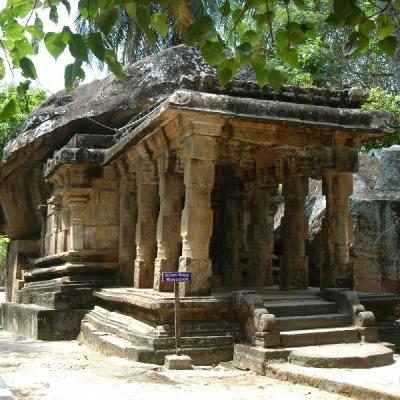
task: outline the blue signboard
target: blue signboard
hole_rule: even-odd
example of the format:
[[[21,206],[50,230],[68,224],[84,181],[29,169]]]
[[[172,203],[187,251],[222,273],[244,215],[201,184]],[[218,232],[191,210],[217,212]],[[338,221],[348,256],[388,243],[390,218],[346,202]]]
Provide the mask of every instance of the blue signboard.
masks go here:
[[[192,280],[192,272],[163,272],[162,275],[162,281],[165,282],[191,282]]]

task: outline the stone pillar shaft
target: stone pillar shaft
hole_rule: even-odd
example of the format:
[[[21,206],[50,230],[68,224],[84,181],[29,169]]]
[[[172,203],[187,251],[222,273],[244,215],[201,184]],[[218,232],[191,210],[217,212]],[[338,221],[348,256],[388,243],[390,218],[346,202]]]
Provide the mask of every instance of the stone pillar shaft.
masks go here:
[[[276,206],[273,200],[272,193],[276,190],[276,186],[270,187],[263,185],[258,185],[251,189],[251,194],[249,207],[250,211],[249,238],[250,257],[249,284],[252,286],[268,286],[273,284],[272,269],[272,262],[274,251],[274,215],[276,210]]]
[[[193,271],[193,280],[191,284],[180,284],[180,293],[185,296],[196,295],[209,295],[211,291],[211,261],[209,255],[210,241],[213,229],[213,211],[211,205],[211,194],[214,184],[215,175],[216,143],[215,137],[206,135],[199,129],[202,134],[186,136],[184,140],[183,156],[184,162],[185,204],[182,214],[181,224],[182,250],[179,267],[179,271]],[[205,129],[212,129],[207,124]]]
[[[240,262],[240,251],[242,235],[241,229],[242,227],[240,218],[243,206],[243,199],[241,195],[237,194],[226,195],[224,206],[224,226],[224,237],[223,260],[224,282],[225,286],[242,286],[242,268]]]
[[[136,231],[137,210],[136,187],[135,181],[133,175],[124,171],[120,179],[119,193],[120,197],[120,208],[119,212],[120,216],[119,235],[119,248],[120,278],[123,285],[133,286],[134,280],[134,262],[136,255],[135,237]]]
[[[162,272],[178,271],[181,242],[180,230],[179,229],[181,223],[182,205],[182,199],[184,190],[183,177],[175,173],[166,171],[162,167],[162,160],[160,160],[160,184],[159,188],[160,202],[160,209],[157,226],[157,241],[158,245],[157,256],[155,262],[154,289],[160,291],[173,291],[173,283],[162,282]]]
[[[83,225],[84,211],[87,201],[87,197],[77,198],[72,197],[67,200],[68,207],[70,212],[69,244],[68,248],[73,251],[82,250],[84,249],[84,237],[83,233],[84,227]]]
[[[321,288],[336,287],[342,283],[351,281],[352,273],[349,263],[349,245],[352,240],[352,223],[349,211],[349,197],[352,193],[353,186],[352,173],[342,173],[340,174],[331,174],[323,176],[323,193],[326,197],[326,211],[322,226],[325,252],[325,261],[321,273]]]
[[[280,273],[280,289],[304,289],[308,287],[308,257],[305,256],[305,243],[308,233],[308,219],[306,214],[305,203],[306,197],[308,193],[308,178],[299,176],[289,176],[285,173],[283,185],[283,192],[285,200],[285,211],[281,223],[281,235],[283,247],[283,256],[281,260]]]
[[[154,164],[146,161],[142,161],[137,176],[137,197],[138,215],[136,227],[136,252],[134,282],[134,286],[138,288],[153,288],[154,264],[157,249],[156,242],[156,228],[159,209],[158,186],[158,182]]]

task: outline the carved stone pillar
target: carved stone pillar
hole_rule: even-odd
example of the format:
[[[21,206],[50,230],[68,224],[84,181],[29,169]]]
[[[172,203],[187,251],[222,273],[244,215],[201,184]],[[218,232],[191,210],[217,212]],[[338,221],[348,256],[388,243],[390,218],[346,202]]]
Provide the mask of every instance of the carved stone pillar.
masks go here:
[[[66,203],[68,207],[70,215],[69,239],[68,244],[68,250],[73,251],[78,251],[84,249],[84,238],[83,234],[84,228],[83,222],[84,216],[84,212],[88,199],[86,196],[79,197],[77,196],[66,197]]]
[[[159,159],[159,187],[160,209],[157,226],[157,244],[158,242],[157,257],[155,261],[154,289],[160,291],[173,291],[173,283],[162,282],[162,272],[178,271],[181,243],[180,228],[182,209],[182,199],[184,191],[183,177],[174,171],[175,164],[173,158],[165,156]]]
[[[182,246],[182,254],[179,267],[179,271],[193,271],[193,280],[191,284],[180,284],[180,293],[185,296],[194,295],[209,295],[211,291],[211,278],[212,274],[209,250],[213,227],[213,211],[211,205],[211,192],[214,185],[216,157],[216,138],[204,134],[185,136],[182,152],[184,163],[185,205],[182,214],[181,226]],[[216,131],[216,127],[207,124],[207,129]]]
[[[351,284],[352,276],[352,272],[349,263],[349,245],[352,241],[352,223],[349,211],[349,205],[348,201],[353,189],[353,178],[351,173],[341,173],[339,174],[331,174],[323,176],[323,193],[326,197],[326,209],[325,216],[322,227],[325,253],[325,259],[323,267],[321,270],[321,288],[327,288]]]
[[[276,185],[269,186],[265,185],[257,185],[251,189],[252,194],[249,206],[250,212],[250,223],[248,228],[249,234],[249,248],[250,252],[249,273],[249,284],[252,286],[269,286],[273,284],[272,267],[272,263],[274,251],[274,215],[276,211],[276,206],[273,195],[276,190]]]
[[[156,242],[156,229],[159,210],[158,185],[158,180],[155,167],[152,162],[142,160],[137,176],[137,199],[138,213],[136,229],[136,254],[134,280],[134,286],[138,288],[152,288],[154,277],[154,264],[157,249]]]
[[[135,179],[133,174],[121,167],[120,170],[120,180],[119,187],[120,203],[119,218],[120,222],[119,227],[119,258],[120,269],[119,274],[121,282],[124,286],[133,286],[134,280],[134,265],[136,254],[135,239],[137,215],[137,196]]]
[[[228,194],[225,198],[224,207],[224,243],[223,253],[224,267],[224,286],[242,286],[242,268],[240,262],[240,250],[242,237],[241,226],[241,214],[243,206],[243,199],[240,193]]]
[[[281,235],[283,247],[283,255],[281,259],[280,272],[280,289],[304,289],[308,287],[308,257],[305,256],[305,243],[308,233],[308,219],[306,214],[305,203],[306,197],[308,193],[308,178],[300,176],[290,176],[286,173],[283,180],[283,193],[285,201],[285,211],[281,223]]]

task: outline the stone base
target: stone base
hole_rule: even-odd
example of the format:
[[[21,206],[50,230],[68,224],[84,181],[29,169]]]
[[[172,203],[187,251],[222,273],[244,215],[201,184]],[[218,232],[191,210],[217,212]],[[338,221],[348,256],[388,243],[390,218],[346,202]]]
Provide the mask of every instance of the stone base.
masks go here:
[[[1,309],[2,313],[3,329],[14,333],[17,335],[38,340],[71,340],[76,339],[79,333],[81,321],[88,310],[56,310],[32,304],[20,304],[7,302],[2,304]]]
[[[171,370],[188,370],[192,369],[192,358],[186,355],[169,355],[165,357],[165,368]]]
[[[111,323],[103,326],[105,330],[101,330],[96,327],[86,319],[82,321],[81,332],[78,339],[87,346],[108,356],[115,356],[138,362],[149,363],[163,365],[165,361],[166,356],[175,354],[174,343],[174,338],[172,340],[162,341],[155,340],[156,345],[151,345],[154,339],[151,335],[147,335],[131,332],[128,340],[125,332],[118,334],[110,332],[111,328]],[[183,336],[182,341],[183,352],[192,358],[194,365],[209,365],[232,360],[233,347],[232,338],[228,337],[224,340],[229,344],[218,343],[221,342],[220,338],[198,337],[184,338]]]
[[[156,292],[150,289],[117,288],[99,290],[94,293],[96,304],[95,308],[87,314],[82,322],[80,340],[91,347],[108,355],[119,356],[137,361],[163,365],[167,355],[175,354],[174,321],[174,293],[164,293]],[[180,347],[183,353],[191,357],[194,365],[208,365],[224,361],[232,360],[234,343],[238,340],[240,333],[239,323],[232,320],[231,304],[228,298],[224,296],[218,297],[191,297],[181,298],[181,340]]]
[[[258,373],[265,376],[265,367],[268,362],[275,361],[286,361],[289,354],[290,354],[290,350],[278,348],[274,349],[252,346],[253,345],[237,344],[234,347],[233,366],[239,369],[246,370],[250,370]]]

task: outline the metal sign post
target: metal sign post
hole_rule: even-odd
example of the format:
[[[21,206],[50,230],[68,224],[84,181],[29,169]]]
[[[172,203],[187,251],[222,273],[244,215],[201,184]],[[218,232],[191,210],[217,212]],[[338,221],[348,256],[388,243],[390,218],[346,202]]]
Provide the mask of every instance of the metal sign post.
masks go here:
[[[174,282],[174,320],[175,336],[175,340],[176,354],[178,355],[180,351],[181,328],[180,307],[179,284],[181,282],[186,283],[192,281],[192,272],[162,272],[162,282]]]

